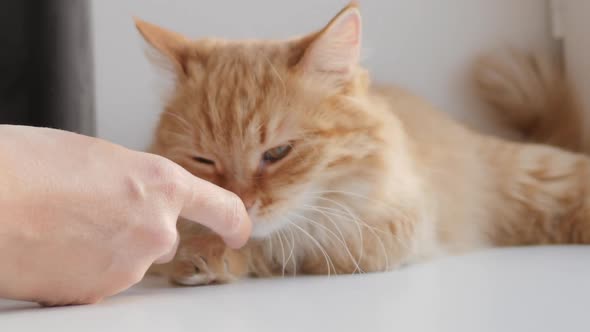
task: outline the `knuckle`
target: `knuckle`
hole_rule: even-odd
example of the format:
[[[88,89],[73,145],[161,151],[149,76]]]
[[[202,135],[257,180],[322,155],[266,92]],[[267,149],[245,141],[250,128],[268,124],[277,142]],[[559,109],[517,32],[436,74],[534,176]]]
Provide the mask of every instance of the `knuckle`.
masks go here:
[[[140,270],[137,270],[129,274],[129,284],[134,285],[142,281],[143,277],[144,279],[145,272]]]
[[[128,265],[124,270],[120,271],[116,277],[116,282],[111,283],[109,289],[107,290],[107,294],[112,295],[110,294],[118,293],[142,281],[148,268],[143,262]]]
[[[143,241],[149,244],[153,249],[158,251],[165,250],[169,248],[175,244],[178,235],[176,229],[172,229],[171,227],[146,227],[142,233]]]
[[[159,235],[158,242],[166,249],[167,249],[175,245],[178,235],[177,231],[168,228],[162,232],[161,231]]]
[[[130,270],[125,273],[126,274],[121,275],[120,284],[118,288],[117,286],[117,289],[109,291],[109,293],[118,292],[118,291],[126,289],[142,281],[144,274],[140,269],[136,269],[134,270]]]
[[[171,161],[163,157],[155,155],[151,155],[146,159],[148,159],[145,164],[147,168],[148,175],[151,179],[162,180],[169,178],[172,170],[172,166]]]
[[[176,181],[168,181],[170,182],[163,183],[161,187],[161,192],[167,201],[171,202],[175,202],[179,200],[182,195],[179,194],[183,191],[181,191],[181,185]]]
[[[163,157],[153,156],[148,163],[148,179],[151,183],[155,183],[161,195],[163,195],[167,201],[176,201],[184,189],[184,185],[181,180],[182,178],[179,171],[179,166],[175,164],[171,161]]]

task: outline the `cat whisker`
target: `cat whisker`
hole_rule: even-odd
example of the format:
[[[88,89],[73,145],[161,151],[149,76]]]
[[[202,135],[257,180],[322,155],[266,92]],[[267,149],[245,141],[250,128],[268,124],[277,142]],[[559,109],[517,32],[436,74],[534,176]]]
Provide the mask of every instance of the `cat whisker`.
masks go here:
[[[389,256],[385,245],[382,238],[381,238],[374,229],[375,228],[370,226],[355,215],[353,214],[351,210],[341,203],[324,197],[318,196],[314,198],[322,200],[327,201],[340,207],[344,210],[349,214],[353,221],[359,222],[367,227],[368,231],[371,232],[373,236],[377,239],[380,246],[383,252],[385,260],[386,269],[389,270]],[[391,234],[394,236],[396,234]]]
[[[296,263],[294,255],[294,249],[295,243],[294,236],[289,224],[280,232],[289,230],[291,236],[290,238],[291,242],[289,243],[289,238],[288,238],[286,233],[283,233],[286,243],[287,251],[289,251],[290,251],[288,256],[287,257],[285,261],[285,265],[287,266],[291,262],[293,266],[297,267],[296,266]],[[289,246],[290,244],[290,250],[289,250]]]
[[[405,220],[409,220],[414,219],[404,211],[389,204],[384,201],[368,197],[357,193],[344,191],[337,191],[334,190],[330,191],[325,191],[315,192],[311,194],[318,194],[322,196],[322,197],[327,194],[337,194],[346,195],[346,196],[359,198],[375,203],[379,203],[383,207],[385,207],[387,212],[391,213],[394,217],[399,218]]]
[[[315,206],[314,209],[323,213],[327,216],[332,215],[337,217],[341,217],[345,218],[344,221],[352,222],[356,226],[359,237],[359,257],[357,261],[360,265],[360,263],[364,257],[364,238],[363,234],[362,227],[371,227],[365,223],[361,221],[360,222],[349,216],[351,215],[346,215],[334,213],[330,211],[325,208],[319,206]]]
[[[335,269],[334,270],[334,273],[338,273],[330,257],[326,251],[320,243],[314,237],[301,227],[292,221],[290,221],[290,225],[291,225],[301,232],[306,236],[316,245],[323,255],[326,261],[326,265],[328,270],[328,277],[332,276],[331,275],[331,268]]]
[[[273,264],[270,265],[274,266],[275,262],[275,258],[278,259],[278,252],[276,256],[275,255],[274,249],[275,245],[275,241],[277,241],[277,237],[278,232],[274,232],[270,234],[266,240],[267,241],[267,245],[264,249],[264,255],[267,260]],[[277,247],[278,249],[278,244]]]
[[[359,219],[358,219],[362,224],[362,226],[373,231],[373,232],[378,233],[385,235],[394,237],[395,240],[405,249],[410,249],[409,245],[404,241],[396,234],[391,232],[387,232],[383,230],[371,226]],[[335,215],[341,217],[346,218],[349,220],[351,220],[349,215],[342,214],[339,209],[335,209],[320,207],[317,208],[323,209],[327,213],[333,215]]]
[[[285,275],[285,270],[286,266],[285,259],[286,257],[284,244],[282,238],[282,232],[280,229],[277,233],[277,234],[281,248],[282,256],[282,275],[283,279]]]
[[[378,203],[388,209],[392,212],[400,212],[400,211],[390,204],[389,204],[382,200],[380,200],[356,193],[352,192],[332,190],[327,190],[329,191],[323,191],[311,192],[310,194],[323,196],[331,194],[337,194],[363,199],[374,203]]]
[[[363,241],[363,237],[361,227],[358,222],[354,222],[358,232],[360,240],[360,244],[359,257],[354,262],[359,273],[366,273],[360,266],[361,261],[363,257],[364,252]],[[309,206],[312,210],[317,212],[321,214],[331,222],[333,226],[334,226],[341,236],[344,242],[346,242],[344,239],[344,235],[339,226],[337,222],[328,214],[319,207]],[[354,257],[347,245],[346,250],[353,260]],[[355,270],[353,273],[357,272]]]
[[[365,199],[376,203],[380,203],[387,208],[389,213],[390,212],[394,215],[403,220],[408,220],[413,219],[405,213],[382,201],[374,199],[358,194],[350,192],[340,191],[324,191],[320,192],[316,192],[314,193],[333,194],[341,194]],[[396,239],[405,249],[409,249],[409,245],[404,241],[396,234],[392,234]],[[388,233],[373,227],[374,230],[379,231],[385,234],[390,234]],[[316,196],[319,197],[324,198],[326,197],[320,196]]]
[[[274,234],[271,234],[268,241],[269,245],[269,253],[270,259],[272,262],[273,256],[273,250]]]
[[[359,222],[354,219],[340,214],[330,213],[331,214],[340,217],[347,217],[347,221],[351,221],[356,227],[358,232],[360,245],[359,246],[359,257],[357,261],[359,265],[363,258],[364,254],[364,239],[362,230],[362,226]],[[330,216],[325,212],[329,212],[328,208],[326,208],[319,206],[314,206],[305,205],[304,207],[314,210],[323,214],[332,222],[336,224]],[[367,226],[369,225],[364,225]]]
[[[291,236],[291,251],[289,255],[289,257],[293,259],[293,276],[295,277],[297,273],[297,262],[296,258],[294,254],[295,248],[295,240],[294,233],[291,227],[286,228],[288,229]]]
[[[360,259],[356,259],[350,250],[346,241],[343,233],[337,223],[329,216],[319,209],[317,209],[312,206],[308,206],[311,210],[321,214],[330,221],[340,235],[340,239],[332,230],[318,222],[306,217],[302,215],[298,215],[298,216],[307,220],[313,224],[325,230],[335,237],[345,249],[348,255],[354,264],[356,269],[351,273],[353,274],[357,272],[364,273],[360,266]]]
[[[368,224],[359,218],[357,217],[351,217],[351,214],[341,209],[332,208],[319,206],[315,206],[315,208],[319,209],[331,215],[347,218],[348,221],[353,221],[362,227],[369,229],[371,229],[376,232],[378,232],[385,235],[389,234],[389,233],[383,230],[377,228]]]

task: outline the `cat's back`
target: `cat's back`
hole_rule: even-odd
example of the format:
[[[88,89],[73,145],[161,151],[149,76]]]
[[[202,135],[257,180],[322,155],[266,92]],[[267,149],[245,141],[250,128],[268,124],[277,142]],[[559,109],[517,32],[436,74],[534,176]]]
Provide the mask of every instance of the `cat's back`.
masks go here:
[[[402,125],[407,135],[411,137],[416,143],[453,145],[455,143],[464,142],[465,136],[479,136],[455,121],[448,115],[438,110],[426,100],[402,88],[391,85],[377,85],[372,87],[371,93],[377,98],[384,100],[387,104],[388,109],[393,112]]]

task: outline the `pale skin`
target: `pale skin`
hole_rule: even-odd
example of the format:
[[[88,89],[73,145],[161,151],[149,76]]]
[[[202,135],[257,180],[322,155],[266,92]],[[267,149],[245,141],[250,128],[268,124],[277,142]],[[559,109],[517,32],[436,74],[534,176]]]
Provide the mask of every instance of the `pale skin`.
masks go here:
[[[208,227],[221,236],[230,247],[238,248],[245,244],[251,231],[251,224],[241,200],[232,193],[192,176],[181,167],[162,157],[134,151],[97,139],[57,130],[0,125],[0,266],[0,297],[37,302],[48,305],[89,304],[118,293],[139,282],[153,263],[166,263],[174,257],[178,243],[176,224],[179,217],[197,222]]]

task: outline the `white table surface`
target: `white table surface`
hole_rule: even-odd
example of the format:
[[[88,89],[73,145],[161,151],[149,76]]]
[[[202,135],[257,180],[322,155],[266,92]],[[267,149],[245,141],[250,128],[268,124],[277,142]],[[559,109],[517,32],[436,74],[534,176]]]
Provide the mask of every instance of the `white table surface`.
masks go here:
[[[526,331],[590,331],[590,247],[540,248],[495,250],[458,257],[450,257],[388,273],[337,277],[291,278],[268,280],[249,280],[230,285],[189,288],[172,288],[159,280],[149,279],[126,293],[93,306],[42,309],[30,304],[0,300],[0,331],[140,331],[144,332],[161,331],[320,331],[325,332],[340,331],[435,331],[439,332]]]

